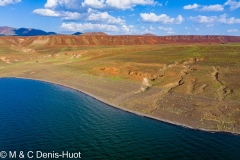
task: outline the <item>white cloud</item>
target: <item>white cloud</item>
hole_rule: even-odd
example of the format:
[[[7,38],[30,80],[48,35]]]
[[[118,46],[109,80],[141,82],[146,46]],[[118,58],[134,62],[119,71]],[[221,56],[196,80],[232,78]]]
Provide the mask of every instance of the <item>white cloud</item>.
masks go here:
[[[157,3],[153,1],[155,0],[106,0],[106,4],[110,7],[116,8],[119,9],[129,9],[135,7],[137,5],[154,5]]]
[[[80,32],[96,31],[107,32],[118,32],[119,30],[115,25],[101,24],[83,23],[85,24],[70,22],[72,23],[62,23],[61,27],[60,28],[65,31],[70,31],[75,32],[79,31]]]
[[[44,16],[59,17],[60,15],[61,14],[57,12],[50,9],[35,9],[33,12],[33,13],[38,14]]]
[[[217,4],[215,5],[211,5],[202,7],[200,10],[201,11],[223,11],[224,9],[225,8],[221,5]]]
[[[54,8],[58,5],[58,1],[56,0],[47,0],[47,3],[43,6],[46,8]]]
[[[155,5],[160,3],[153,1],[155,0],[47,0],[47,2],[44,7],[47,8],[53,9],[60,8],[76,9],[83,8],[105,9],[120,9],[124,10],[127,9],[131,9],[136,6],[139,5]]]
[[[236,29],[231,29],[226,32],[232,33],[235,33],[239,31]]]
[[[91,9],[87,9],[89,10],[85,13],[79,14],[81,13],[76,12],[62,11],[57,11],[50,9],[46,8],[44,9],[35,9],[33,12],[33,13],[38,14],[42,16],[57,17],[61,17],[62,20],[81,20],[93,22],[100,22],[108,24],[116,24],[120,25],[125,24],[125,20],[122,20],[120,17],[116,18],[110,15],[106,12],[101,12]]]
[[[191,15],[190,20],[191,20],[197,23],[212,23],[217,22],[215,21],[219,18],[216,16],[208,16],[210,17],[206,16],[199,15],[195,17],[192,17]]]
[[[185,28],[186,30],[190,30],[192,28],[186,27]]]
[[[80,7],[81,7],[81,2],[78,0],[47,0],[46,4],[43,6],[46,8],[52,9],[61,8],[76,9]]]
[[[240,8],[240,2],[238,2],[235,0],[229,0],[223,5],[230,6],[230,10],[234,10]]]
[[[122,25],[118,27],[114,25],[102,24],[84,23],[76,23],[72,22],[70,23],[62,23],[61,27],[60,28],[64,31],[68,31],[75,32],[79,31],[80,32],[105,32],[119,34],[119,33],[128,34],[134,34],[138,32],[138,30],[132,25],[126,26],[128,25]]]
[[[159,30],[170,31],[174,30],[170,27],[168,28],[162,27],[158,27]]]
[[[15,4],[21,2],[21,0],[0,0],[0,6],[4,6],[12,4]]]
[[[80,14],[81,13],[75,12],[63,12],[63,18],[61,19],[66,20],[77,20],[85,16]]]
[[[152,31],[156,29],[155,28],[151,26],[150,27],[149,29]]]
[[[201,11],[222,11],[224,10],[224,6],[219,4],[211,5],[207,6],[201,5],[199,5],[195,3],[196,4],[191,5],[187,5],[183,7],[185,10],[191,10],[193,9]]]
[[[172,28],[173,27],[167,27],[169,28],[161,27],[161,26],[157,28],[160,30],[166,31],[167,34],[174,34],[175,33]]]
[[[185,10],[197,9],[200,5],[199,5],[195,3],[196,4],[191,5],[187,5],[183,7]]]
[[[192,17],[188,18],[194,22],[204,24],[212,24],[216,23],[231,24],[240,24],[240,19],[233,17],[227,18],[227,15],[225,14],[221,15],[219,17],[215,16],[205,16],[199,15],[195,17],[190,16]]]
[[[122,25],[122,32],[125,34],[133,34],[137,32],[137,31],[133,25],[128,25],[130,26],[124,25]]]
[[[76,12],[72,12],[56,11],[49,9],[35,9],[33,12],[33,13],[38,14],[42,16],[56,17],[60,17],[64,20],[76,20],[81,18],[82,16],[82,15]]]
[[[84,2],[82,4],[83,7],[88,7],[97,9],[110,8],[125,10],[126,9],[131,9],[137,5],[154,5],[159,4],[153,0],[84,0]]]
[[[125,21],[120,18],[116,18],[110,15],[106,12],[100,12],[90,9],[89,8],[88,13],[90,13],[87,19],[85,20],[99,22],[104,22],[108,24],[125,24]]]
[[[157,22],[165,24],[181,24],[184,20],[184,18],[180,15],[179,14],[176,18],[172,18],[168,16],[165,14],[157,15],[153,13],[140,13],[140,17],[142,18],[142,21],[147,22]]]
[[[218,22],[226,24],[240,24],[240,19],[233,17],[227,18],[227,15],[225,14],[219,16]]]
[[[100,9],[105,7],[105,0],[84,0],[84,2],[82,4],[83,7],[89,7],[97,9]]]

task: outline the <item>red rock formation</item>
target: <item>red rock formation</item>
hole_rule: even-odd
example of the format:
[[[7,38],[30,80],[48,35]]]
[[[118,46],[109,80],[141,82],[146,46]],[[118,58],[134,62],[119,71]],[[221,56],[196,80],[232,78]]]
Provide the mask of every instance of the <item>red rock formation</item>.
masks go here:
[[[240,42],[240,36],[149,36],[131,35],[133,36],[127,35],[112,36],[100,35],[83,35],[77,36],[66,35],[46,36],[23,37],[10,36],[6,36],[0,37],[0,43],[4,43],[3,42],[16,45],[28,46],[29,45],[34,46],[35,44],[42,45],[50,46],[55,45],[141,45],[158,44],[187,43],[223,43],[236,42]]]

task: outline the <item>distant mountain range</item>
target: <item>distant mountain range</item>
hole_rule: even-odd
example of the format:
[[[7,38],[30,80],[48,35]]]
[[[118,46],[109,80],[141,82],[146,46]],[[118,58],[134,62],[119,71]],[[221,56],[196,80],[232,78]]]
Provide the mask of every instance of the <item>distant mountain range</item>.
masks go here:
[[[77,32],[71,35],[80,35],[84,33],[78,32]]]
[[[17,36],[33,36],[48,35],[56,35],[56,33],[54,32],[46,32],[41,30],[29,28],[15,28],[4,26],[2,27],[0,27],[0,35],[3,36],[10,36],[8,35]]]
[[[2,27],[0,27],[0,35],[3,36],[10,36],[8,35],[15,36],[33,36],[48,35],[56,35],[56,33],[54,32],[46,32],[41,30],[29,28],[15,28],[4,26]]]
[[[46,32],[42,30],[30,28],[15,28],[6,26],[2,26],[2,28],[0,25],[0,36],[36,36],[53,35],[57,35],[57,33],[53,32]],[[71,35],[79,35],[83,33],[77,32]]]

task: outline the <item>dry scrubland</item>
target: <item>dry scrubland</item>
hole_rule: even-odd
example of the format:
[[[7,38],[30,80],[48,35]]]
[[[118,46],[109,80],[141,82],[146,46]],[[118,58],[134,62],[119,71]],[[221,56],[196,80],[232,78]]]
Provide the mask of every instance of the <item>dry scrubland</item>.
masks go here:
[[[111,104],[128,109],[132,111],[145,114],[155,118],[195,128],[216,131],[223,131],[235,133],[240,133],[240,58],[240,43],[188,43],[125,45],[78,45],[71,42],[59,45],[55,42],[51,42],[44,37],[36,39],[32,38],[14,37],[0,37],[0,77],[21,77],[44,80],[61,84],[75,88],[91,94]]]

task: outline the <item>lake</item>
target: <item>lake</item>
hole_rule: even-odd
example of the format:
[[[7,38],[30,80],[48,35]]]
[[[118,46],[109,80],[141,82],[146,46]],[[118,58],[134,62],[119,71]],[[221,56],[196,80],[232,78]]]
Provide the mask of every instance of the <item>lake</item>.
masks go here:
[[[71,159],[71,155],[77,158],[77,153],[81,153],[81,159],[174,159],[231,159],[235,160],[240,159],[240,136],[220,133],[211,133],[193,130],[161,122],[143,117],[114,108],[78,91],[72,89],[57,85],[39,81],[13,78],[0,78],[0,85],[0,159],[5,153],[8,159],[10,153],[13,157],[15,151],[18,158],[21,154],[25,158],[32,157],[33,159],[40,158],[44,159],[44,156],[48,156],[48,159],[55,158]]]

